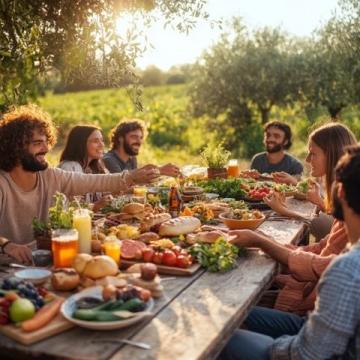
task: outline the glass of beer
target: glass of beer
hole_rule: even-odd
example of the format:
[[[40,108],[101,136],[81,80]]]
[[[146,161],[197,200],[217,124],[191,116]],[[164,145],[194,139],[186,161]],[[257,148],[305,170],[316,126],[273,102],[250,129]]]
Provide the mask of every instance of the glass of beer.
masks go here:
[[[240,174],[240,169],[238,164],[238,160],[236,159],[233,159],[229,160],[227,171],[229,177],[238,177]]]
[[[78,252],[78,231],[74,229],[57,229],[52,232],[52,242],[53,262],[54,268],[71,267],[73,259],[74,259]]]

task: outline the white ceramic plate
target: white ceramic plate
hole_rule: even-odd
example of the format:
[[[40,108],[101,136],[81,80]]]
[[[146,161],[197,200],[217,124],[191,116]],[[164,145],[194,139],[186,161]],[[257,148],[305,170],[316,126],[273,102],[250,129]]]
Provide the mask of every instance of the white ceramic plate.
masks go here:
[[[52,274],[50,270],[45,269],[33,268],[27,268],[29,269],[20,270],[16,272],[15,271],[15,276],[20,279],[22,280],[29,281],[36,285],[44,283],[51,275]]]
[[[76,319],[72,317],[72,315],[76,308],[76,301],[84,297],[93,297],[97,298],[102,299],[102,286],[97,286],[88,288],[70,297],[62,304],[61,311],[62,315],[69,321],[81,327],[96,330],[111,330],[123,328],[130,326],[144,319],[148,315],[141,314],[132,318],[116,321],[103,322],[91,321],[85,321]],[[150,299],[147,303],[146,311],[150,311],[153,307],[154,303],[153,299]]]

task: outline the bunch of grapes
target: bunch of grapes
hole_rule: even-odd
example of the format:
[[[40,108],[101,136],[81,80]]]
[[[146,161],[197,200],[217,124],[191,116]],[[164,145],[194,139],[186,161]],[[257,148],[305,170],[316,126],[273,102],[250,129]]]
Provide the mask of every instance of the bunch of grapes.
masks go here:
[[[2,290],[13,290],[17,292],[18,296],[29,299],[34,305],[37,310],[43,306],[45,302],[43,296],[46,295],[43,288],[37,289],[32,283],[23,281],[18,279],[14,277],[4,279],[2,286]]]

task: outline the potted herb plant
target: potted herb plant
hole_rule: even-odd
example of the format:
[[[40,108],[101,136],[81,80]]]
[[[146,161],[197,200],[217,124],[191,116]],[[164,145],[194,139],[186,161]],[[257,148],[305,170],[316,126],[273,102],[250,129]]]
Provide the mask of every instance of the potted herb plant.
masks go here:
[[[227,172],[226,165],[231,154],[231,153],[224,148],[222,143],[218,144],[210,144],[202,151],[201,156],[207,167],[208,178],[227,178]]]
[[[67,200],[65,195],[61,193],[56,193],[54,196],[55,202],[54,206],[49,208],[49,217],[48,221],[43,221],[35,217],[32,222],[34,237],[36,241],[37,245],[37,249],[51,250],[51,236],[52,230],[60,229],[63,228],[68,229],[72,228],[72,220],[74,208],[75,207],[67,206]]]

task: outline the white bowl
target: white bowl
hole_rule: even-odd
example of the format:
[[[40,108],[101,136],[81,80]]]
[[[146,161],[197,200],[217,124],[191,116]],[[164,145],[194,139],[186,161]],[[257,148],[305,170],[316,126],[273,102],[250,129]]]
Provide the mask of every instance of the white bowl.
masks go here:
[[[72,317],[72,316],[76,309],[76,301],[84,297],[93,297],[97,298],[102,299],[102,286],[97,286],[88,288],[78,293],[71,296],[62,304],[61,308],[61,312],[64,317],[69,321],[81,327],[94,330],[111,330],[123,328],[128,327],[146,318],[148,316],[145,314],[140,314],[137,316],[127,319],[116,321],[101,322],[95,321],[85,321],[76,319]],[[146,312],[150,311],[153,307],[155,302],[151,298],[146,304]]]
[[[52,274],[50,270],[37,268],[27,268],[29,269],[25,269],[17,271],[14,275],[18,278],[22,280],[31,282],[35,285],[39,285],[43,283],[48,279],[50,278],[51,274]]]

